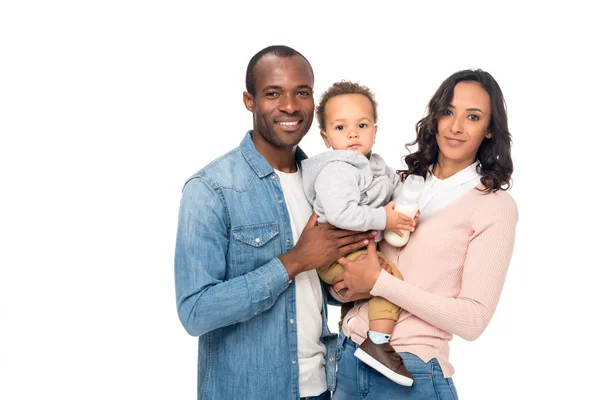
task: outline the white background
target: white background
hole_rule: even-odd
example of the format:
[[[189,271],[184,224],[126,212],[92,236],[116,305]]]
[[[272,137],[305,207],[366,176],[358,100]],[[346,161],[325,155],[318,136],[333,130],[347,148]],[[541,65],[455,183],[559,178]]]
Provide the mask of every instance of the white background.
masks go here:
[[[381,107],[376,151],[397,168],[430,96],[445,78],[459,69],[480,67],[493,74],[505,93],[514,148],[514,188],[510,191],[520,207],[517,242],[502,298],[490,326],[475,343],[456,338],[451,344],[451,358],[457,371],[454,377],[461,400],[497,399],[590,398],[598,376],[598,334],[590,325],[597,321],[598,237],[597,186],[599,79],[597,13],[581,2],[427,2],[391,7],[377,1],[194,2],[190,1],[20,1],[0,2],[0,399],[196,399],[196,339],[187,335],[176,317],[173,266],[176,222],[180,192],[186,178],[214,158],[237,145],[252,122],[242,102],[246,64],[255,52],[270,44],[286,44],[302,52],[315,67],[315,99],[333,82],[341,79],[356,80],[373,88]],[[324,150],[315,123],[302,145],[309,155]]]

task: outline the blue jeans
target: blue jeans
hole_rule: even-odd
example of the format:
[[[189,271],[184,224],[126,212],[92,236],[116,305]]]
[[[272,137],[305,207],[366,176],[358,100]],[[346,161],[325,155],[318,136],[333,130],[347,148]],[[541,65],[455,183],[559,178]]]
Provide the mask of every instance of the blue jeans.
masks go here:
[[[338,338],[337,359],[337,384],[333,396],[333,400],[389,400],[394,399],[417,400],[458,400],[457,393],[451,378],[445,379],[437,360],[433,359],[427,363],[411,353],[400,353],[406,367],[413,375],[414,383],[409,388],[395,383],[357,359],[353,354],[359,346],[341,333]]]
[[[321,395],[317,396],[303,397],[299,400],[330,400],[331,398],[331,394],[329,391],[325,391]]]

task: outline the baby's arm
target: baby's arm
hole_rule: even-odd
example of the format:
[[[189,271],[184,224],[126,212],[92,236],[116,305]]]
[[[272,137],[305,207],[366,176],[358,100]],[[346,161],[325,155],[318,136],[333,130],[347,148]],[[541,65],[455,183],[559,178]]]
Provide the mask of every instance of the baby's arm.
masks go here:
[[[325,165],[315,180],[316,200],[321,206],[328,222],[339,228],[360,231],[364,231],[372,229],[383,230],[386,226],[386,210],[382,207],[376,208],[360,204],[361,196],[359,185],[359,178],[355,167],[345,162],[332,162]]]

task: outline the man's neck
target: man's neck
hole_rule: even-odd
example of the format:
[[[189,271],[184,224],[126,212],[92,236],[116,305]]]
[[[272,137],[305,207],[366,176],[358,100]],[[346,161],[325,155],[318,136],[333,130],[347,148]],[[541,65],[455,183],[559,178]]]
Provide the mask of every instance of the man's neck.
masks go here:
[[[271,154],[268,156],[262,153],[270,164],[274,169],[286,173],[293,173],[297,171],[297,166],[295,158],[295,152],[296,146],[291,151],[290,155],[289,151],[284,154],[280,151],[275,154]]]
[[[297,167],[296,163],[295,154],[297,146],[282,148],[275,148],[262,141],[254,141],[256,149],[265,158],[274,169],[287,173],[292,173],[297,171]]]

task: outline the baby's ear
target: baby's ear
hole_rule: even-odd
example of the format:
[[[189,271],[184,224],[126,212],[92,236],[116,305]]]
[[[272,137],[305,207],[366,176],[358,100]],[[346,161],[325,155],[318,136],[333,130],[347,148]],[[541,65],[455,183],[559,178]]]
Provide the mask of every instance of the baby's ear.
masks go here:
[[[320,131],[320,134],[327,148],[328,148],[332,147],[327,136],[325,131]]]
[[[375,143],[376,136],[377,132],[378,126],[376,123],[374,126],[373,141]]]

